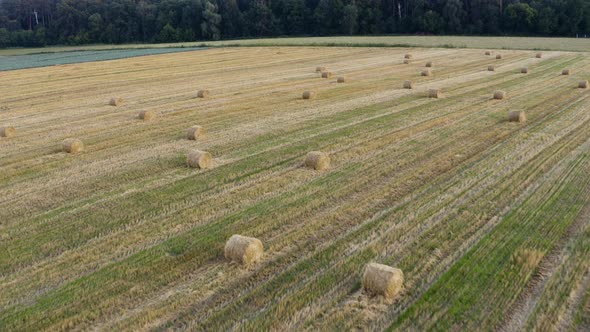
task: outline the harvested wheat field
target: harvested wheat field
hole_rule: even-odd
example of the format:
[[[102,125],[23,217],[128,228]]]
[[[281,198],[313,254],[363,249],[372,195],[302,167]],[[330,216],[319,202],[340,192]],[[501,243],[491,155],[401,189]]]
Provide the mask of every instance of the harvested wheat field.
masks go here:
[[[590,90],[576,87],[590,76],[590,58],[587,54],[547,51],[538,60],[533,51],[502,50],[502,59],[494,60],[480,50],[337,47],[251,47],[224,48],[1,72],[0,126],[13,126],[19,133],[0,142],[0,331],[100,330],[104,331],[181,330],[207,331],[430,330],[583,330],[589,328],[590,232]],[[393,292],[366,292],[362,274],[370,263],[383,264],[385,271],[401,271]],[[246,253],[224,253],[226,242],[235,234],[258,240],[256,259],[241,265]],[[319,171],[303,165],[309,151],[321,151],[330,156],[329,168]],[[202,168],[186,165],[190,151],[207,151],[214,162]],[[314,69],[319,63],[347,80],[345,84],[319,79]],[[62,151],[62,141],[75,137],[84,143],[84,152],[73,154]],[[187,140],[187,128],[196,124],[207,130],[207,139]],[[506,114],[515,109],[525,111],[527,122],[509,122]],[[436,75],[425,77],[416,75],[428,61],[436,62]],[[159,114],[155,121],[138,121],[138,114],[149,109]],[[126,101],[116,108],[107,104],[113,95]],[[510,98],[492,100],[494,91],[505,91]],[[429,89],[442,89],[441,98],[428,98]],[[302,91],[315,91],[315,99],[303,100]],[[206,98],[197,98],[198,89],[214,91]],[[403,54],[412,54],[412,64],[402,64]],[[403,89],[406,80],[412,80],[413,89]],[[528,76],[519,74],[522,67],[530,68]],[[494,64],[495,72],[484,70]]]

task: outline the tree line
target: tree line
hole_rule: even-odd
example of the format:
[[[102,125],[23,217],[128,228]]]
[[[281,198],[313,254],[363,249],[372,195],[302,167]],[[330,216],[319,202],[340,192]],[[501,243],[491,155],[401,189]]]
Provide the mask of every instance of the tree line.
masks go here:
[[[568,36],[590,33],[590,0],[0,0],[0,47],[28,46],[41,46],[54,44],[125,43],[179,42],[188,41],[281,36],[406,34],[529,35]]]

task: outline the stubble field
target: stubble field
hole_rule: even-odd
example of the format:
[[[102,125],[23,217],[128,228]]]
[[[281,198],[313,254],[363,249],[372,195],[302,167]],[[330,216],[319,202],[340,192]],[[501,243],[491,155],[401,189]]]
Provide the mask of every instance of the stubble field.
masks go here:
[[[498,50],[488,57],[482,50],[444,49],[281,47],[249,47],[205,50],[127,59],[0,72],[0,125],[15,126],[17,136],[0,140],[0,331],[78,330],[352,330],[589,330],[590,326],[590,90],[577,88],[579,81],[590,78],[589,54],[551,51],[536,59],[535,52]],[[392,265],[404,270],[404,290],[393,303],[363,293],[361,285],[362,268],[370,262]],[[262,261],[246,269],[228,261],[223,256],[224,243],[233,233],[256,237],[263,241],[266,250]],[[186,153],[194,148],[209,151],[215,159],[213,168],[200,170],[186,167]],[[328,151],[333,161],[329,170],[315,171],[301,166],[308,151]],[[70,136],[83,140],[87,150],[79,155],[61,152],[61,142]],[[185,129],[198,124],[209,130],[207,140],[186,141]],[[529,121],[522,123],[505,121],[510,110],[525,110]],[[158,114],[152,121],[137,120],[137,114],[146,109]],[[324,65],[336,76],[324,80],[314,70]],[[427,61],[433,61],[433,76],[419,76]],[[442,88],[443,98],[426,98],[429,88]],[[113,95],[125,98],[121,107],[107,105]],[[491,98],[496,89],[506,91],[507,97],[499,101]],[[302,100],[304,90],[315,91],[316,99]],[[200,88],[212,92],[207,98],[195,98]],[[404,80],[413,80],[415,89],[402,89]],[[401,63],[406,52],[414,55],[410,64]],[[346,76],[346,83],[336,83],[337,76]],[[571,75],[560,75],[568,67]]]

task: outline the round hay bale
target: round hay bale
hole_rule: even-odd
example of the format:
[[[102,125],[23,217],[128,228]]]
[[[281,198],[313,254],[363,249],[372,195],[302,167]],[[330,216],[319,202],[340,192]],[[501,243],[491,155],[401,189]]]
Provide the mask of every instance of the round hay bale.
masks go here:
[[[540,52],[536,53],[536,58],[542,58],[542,54],[543,53]]]
[[[192,140],[199,140],[204,139],[207,137],[207,133],[206,129],[201,126],[196,125],[191,127],[187,129],[187,139]]]
[[[491,55],[491,51],[485,51],[485,53],[484,54],[488,56]]]
[[[493,99],[497,99],[500,100],[505,98],[506,96],[506,92],[501,90],[497,90],[499,91],[494,92],[493,97]]]
[[[428,92],[428,97],[431,98],[440,98],[442,95],[442,93],[440,89],[429,89]]]
[[[404,59],[403,63],[405,64],[409,64],[412,62],[408,59]]]
[[[563,69],[562,71],[562,75],[570,75],[570,70],[568,69]]]
[[[10,126],[6,126],[4,127],[0,127],[0,137],[4,137],[8,138],[12,137],[16,135],[16,130],[14,127]]]
[[[496,59],[502,59],[502,55],[501,54],[497,54],[499,55],[496,55]]]
[[[119,97],[112,97],[109,102],[109,105],[113,106],[117,106],[121,105],[124,101],[123,98]]]
[[[64,152],[69,153],[75,154],[76,153],[83,152],[84,150],[84,145],[82,141],[78,139],[72,138],[68,138],[63,141],[62,146]]]
[[[528,68],[527,67],[523,67],[522,69],[521,67],[521,73],[525,74],[528,73]]]
[[[425,67],[431,68],[432,66],[433,68],[433,63],[434,62],[430,61],[426,63]]]
[[[413,82],[408,80],[406,80],[405,82],[404,80],[403,87],[405,89],[413,89]]]
[[[324,78],[331,78],[332,74],[331,72],[322,72],[321,77]]]
[[[209,96],[209,90],[199,90],[197,93],[197,97],[200,98],[205,98]]]
[[[588,80],[582,80],[584,81],[579,81],[578,88],[580,88],[584,89],[588,88],[589,84]]]
[[[311,99],[315,98],[315,93],[311,91],[305,91],[304,93],[303,91],[302,98],[305,99]]]
[[[431,76],[432,74],[432,73],[431,69],[426,69],[421,72],[421,76]]]
[[[318,151],[312,151],[307,154],[305,161],[305,167],[310,168],[317,170],[324,170],[330,167],[330,158],[328,154],[324,152]]]
[[[262,258],[264,250],[262,242],[258,239],[236,234],[231,236],[225,244],[224,255],[228,260],[234,261],[243,265],[248,266],[259,261]]]
[[[521,122],[526,122],[527,119],[526,114],[524,111],[510,111],[508,115],[508,120],[511,122],[518,122],[523,123]]]
[[[495,71],[495,67],[493,65],[489,65],[488,67],[488,71]]]
[[[155,112],[150,110],[143,110],[145,111],[141,111],[138,116],[139,118],[140,119],[144,121],[149,121],[155,118],[156,116]]]
[[[343,76],[337,78],[337,83],[345,83],[346,81],[345,77],[341,77]]]
[[[374,263],[368,263],[365,267],[362,284],[363,284],[363,289],[368,293],[372,295],[379,295],[384,296],[385,299],[390,300],[394,299],[399,294],[403,287],[404,276],[402,270],[386,265]]]
[[[211,167],[212,163],[212,157],[209,152],[197,150],[192,150],[194,151],[189,152],[187,156],[187,163],[189,167],[194,168],[205,169]]]
[[[315,71],[318,72],[322,72],[326,71],[326,67],[322,66],[318,66]]]
[[[404,58],[407,59],[412,59],[412,55],[410,54],[405,54]]]

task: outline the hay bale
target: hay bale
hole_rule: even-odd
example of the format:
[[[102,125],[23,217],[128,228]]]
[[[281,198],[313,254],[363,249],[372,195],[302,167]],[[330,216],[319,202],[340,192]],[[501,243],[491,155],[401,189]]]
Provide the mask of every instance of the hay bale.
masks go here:
[[[523,111],[510,111],[508,115],[508,120],[511,122],[520,122],[520,123],[528,121],[527,120],[526,113]]]
[[[329,72],[325,71],[327,72],[322,72],[321,77],[324,78],[331,78],[332,74],[333,73]]]
[[[194,151],[189,152],[187,156],[187,163],[189,167],[203,169],[210,168],[212,164],[212,157],[209,152],[197,150],[192,150]]]
[[[76,153],[83,152],[84,150],[84,145],[82,141],[78,139],[72,138],[67,138],[69,139],[65,139],[62,143],[63,152],[75,154]]]
[[[501,54],[497,54],[499,55],[496,55],[496,59],[502,59],[502,55]]]
[[[568,69],[563,69],[562,71],[562,75],[570,75],[570,70]]]
[[[16,130],[14,127],[10,126],[6,126],[4,127],[0,127],[0,137],[4,137],[8,138],[12,137],[16,135]]]
[[[206,129],[201,126],[196,125],[191,127],[187,129],[187,139],[192,140],[197,140],[204,139],[207,137],[207,133]]]
[[[403,63],[405,64],[409,64],[412,62],[408,59],[404,59]]]
[[[578,88],[580,88],[584,89],[588,88],[589,84],[588,80],[582,80],[584,81],[579,81]]]
[[[431,98],[440,98],[442,95],[442,93],[440,89],[429,89],[428,92],[428,97]]]
[[[367,263],[363,276],[363,289],[368,293],[372,295],[379,295],[383,296],[388,300],[394,299],[399,293],[402,290],[404,278],[402,270],[386,265],[374,263]]]
[[[488,56],[492,55],[491,54],[491,52],[489,51],[485,51],[485,53],[484,54]]]
[[[344,83],[346,81],[345,77],[341,77],[343,76],[337,78],[337,83]]]
[[[523,67],[522,69],[521,67],[521,73],[525,74],[528,73],[528,68],[527,67]]]
[[[542,58],[542,54],[543,53],[540,52],[536,53],[536,58]]]
[[[431,68],[432,66],[433,68],[433,63],[434,62],[430,61],[426,63],[425,67]]]
[[[316,74],[318,72],[322,72],[326,71],[326,67],[322,66],[317,66],[315,72],[316,70]]]
[[[421,76],[431,76],[432,74],[432,73],[431,69],[426,69],[421,72]]]
[[[310,91],[307,91],[303,92],[302,98],[305,99],[311,99],[315,98],[315,92]]]
[[[155,118],[156,116],[155,112],[150,110],[144,110],[139,113],[138,118],[144,121],[149,121]]]
[[[317,170],[324,170],[330,167],[330,158],[328,154],[324,152],[318,151],[312,151],[307,154],[305,161],[305,167],[310,168]]]
[[[505,98],[506,96],[506,92],[501,90],[497,90],[499,91],[494,92],[493,99],[497,99],[500,100]]]
[[[109,102],[109,105],[114,106],[118,106],[122,104],[124,100],[120,97],[112,97]]]
[[[495,67],[493,65],[489,65],[488,67],[488,71],[495,71]]]
[[[406,80],[405,82],[404,80],[403,87],[405,89],[413,89],[413,82],[408,80]]]
[[[209,90],[199,90],[197,93],[197,97],[200,98],[205,98],[209,96]]]
[[[262,258],[264,249],[261,240],[254,238],[236,234],[231,236],[225,244],[224,255],[228,260],[234,261],[243,265],[248,266],[259,261]]]
[[[411,59],[412,57],[412,55],[410,54],[405,54],[404,58],[407,59]]]

